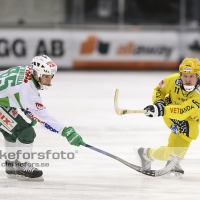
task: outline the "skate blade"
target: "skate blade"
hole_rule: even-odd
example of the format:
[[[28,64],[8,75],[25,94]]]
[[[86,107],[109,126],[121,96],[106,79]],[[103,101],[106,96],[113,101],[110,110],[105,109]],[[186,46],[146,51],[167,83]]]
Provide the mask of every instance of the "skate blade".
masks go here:
[[[20,175],[16,175],[16,179],[20,181],[36,181],[37,182],[44,181],[44,179],[41,175],[41,177],[34,178],[31,178]]]
[[[182,179],[183,175],[182,173],[176,172],[173,172],[165,174],[161,177],[164,179],[175,179],[179,180]]]
[[[10,179],[16,179],[16,175],[14,174],[7,174],[7,178]]]

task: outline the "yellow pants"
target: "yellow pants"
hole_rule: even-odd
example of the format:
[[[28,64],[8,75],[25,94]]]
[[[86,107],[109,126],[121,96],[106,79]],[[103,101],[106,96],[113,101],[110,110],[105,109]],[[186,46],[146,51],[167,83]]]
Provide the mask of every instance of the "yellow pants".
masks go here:
[[[151,148],[148,152],[148,157],[154,160],[156,160],[167,161],[170,155],[176,155],[181,157],[182,158],[185,156],[186,152],[190,145],[191,141],[196,139],[198,136],[199,131],[198,124],[196,121],[192,120],[186,120],[182,121],[174,120],[168,119],[170,118],[163,117],[163,119],[167,126],[172,130],[170,135],[168,139],[168,145],[166,146],[162,146],[156,149]]]

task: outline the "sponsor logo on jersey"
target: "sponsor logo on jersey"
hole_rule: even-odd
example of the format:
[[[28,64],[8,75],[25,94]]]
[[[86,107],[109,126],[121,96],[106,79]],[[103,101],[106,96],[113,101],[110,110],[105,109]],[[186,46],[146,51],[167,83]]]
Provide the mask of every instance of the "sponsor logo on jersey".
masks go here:
[[[176,85],[181,86],[182,84],[182,83],[181,79],[177,79],[175,82]]]
[[[46,123],[45,122],[44,127],[53,132],[57,133],[59,132],[48,124]]]
[[[36,102],[35,104],[37,109],[41,110],[45,108],[43,105],[43,104]]]
[[[9,112],[11,116],[13,116],[15,119],[18,115],[18,113],[17,109],[13,108],[9,111]]]
[[[164,88],[165,86],[164,80],[162,80],[159,84],[161,88]]]
[[[191,106],[186,106],[186,107],[182,109],[180,108],[170,108],[171,113],[176,113],[174,114],[179,113],[177,114],[182,114],[189,111],[195,107]]]
[[[188,121],[182,120],[180,121],[175,119],[171,119],[172,121],[172,123],[173,121],[175,125],[176,124],[179,128],[179,132],[187,136],[188,138],[189,136],[189,125]]]
[[[0,123],[2,123],[2,125],[8,129],[10,131],[17,125],[16,121],[9,116],[1,107],[0,109]]]
[[[161,97],[162,93],[160,91],[156,91],[156,98],[157,98]]]
[[[53,132],[57,133],[60,131],[58,131],[52,127],[52,126],[45,122],[41,120],[34,116],[28,108],[26,108],[26,111],[27,113],[31,118],[44,125],[44,127]]]
[[[200,103],[194,100],[192,100],[193,103],[199,108],[200,108]]]
[[[176,124],[172,124],[170,128],[175,134],[178,134],[178,126]]]

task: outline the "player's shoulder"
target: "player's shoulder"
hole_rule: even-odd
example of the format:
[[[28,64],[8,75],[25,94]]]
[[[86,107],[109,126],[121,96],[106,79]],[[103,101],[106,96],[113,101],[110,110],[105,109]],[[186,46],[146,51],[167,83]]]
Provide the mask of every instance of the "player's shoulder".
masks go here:
[[[180,74],[179,73],[175,73],[170,75],[166,77],[165,76],[164,82],[167,84],[171,84],[169,83],[179,85],[181,84]]]
[[[166,77],[166,79],[180,79],[180,73],[176,73],[172,74]]]

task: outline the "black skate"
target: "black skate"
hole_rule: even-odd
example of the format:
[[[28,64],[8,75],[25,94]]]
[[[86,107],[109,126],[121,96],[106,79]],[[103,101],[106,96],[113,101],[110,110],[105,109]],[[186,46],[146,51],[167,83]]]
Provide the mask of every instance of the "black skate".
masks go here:
[[[14,163],[16,162],[7,160],[5,162],[5,171],[7,175],[7,178],[14,179],[16,178],[16,174],[14,166]]]
[[[17,180],[26,181],[44,181],[43,176],[42,178],[43,173],[42,171],[36,168],[31,166],[32,164],[27,162],[23,163],[20,162],[16,160],[15,163],[16,178]]]

